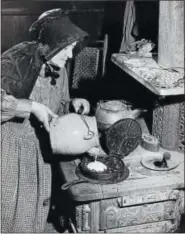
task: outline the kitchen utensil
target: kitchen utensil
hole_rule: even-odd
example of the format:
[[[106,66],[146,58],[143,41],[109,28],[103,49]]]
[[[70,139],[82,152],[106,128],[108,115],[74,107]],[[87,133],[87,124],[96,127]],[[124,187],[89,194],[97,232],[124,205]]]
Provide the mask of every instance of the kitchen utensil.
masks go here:
[[[64,190],[69,189],[70,187],[79,183],[83,183],[104,184],[112,184],[120,182],[124,180],[129,176],[129,172],[128,168],[127,168],[119,157],[113,155],[111,156],[99,156],[96,158],[107,166],[106,170],[102,172],[98,172],[94,171],[88,169],[87,165],[94,160],[90,157],[84,157],[77,167],[75,171],[79,179],[74,181],[69,182],[64,184],[63,185],[61,189]]]
[[[107,129],[113,124],[121,119],[128,118],[136,119],[140,114],[143,111],[139,109],[132,110],[131,107],[131,105],[127,103],[123,103],[122,101],[117,100],[113,100],[111,101],[100,101],[97,105],[95,113],[96,118],[98,127],[98,129],[102,130],[106,130]]]
[[[151,152],[158,152],[159,150],[159,140],[155,137],[149,134],[143,133],[142,136],[141,146],[145,149]]]
[[[113,154],[122,157],[126,156],[130,153],[141,143],[142,135],[142,131],[139,123],[135,120],[129,118],[120,120],[111,126],[107,131],[105,135],[105,137],[106,145],[109,151],[109,154]]]
[[[74,155],[81,154],[93,149],[94,148],[98,148],[99,146],[99,141],[97,125],[95,117],[90,117],[85,115],[81,115],[73,113],[70,113],[57,118],[53,118],[50,124],[50,135],[51,147],[53,151],[54,155],[55,154]]]

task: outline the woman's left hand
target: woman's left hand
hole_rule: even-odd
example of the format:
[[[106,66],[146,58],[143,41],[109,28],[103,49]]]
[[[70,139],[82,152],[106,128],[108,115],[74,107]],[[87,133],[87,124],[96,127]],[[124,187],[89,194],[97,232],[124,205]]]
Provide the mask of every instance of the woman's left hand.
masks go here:
[[[77,113],[81,110],[82,110],[81,114],[88,114],[90,110],[90,103],[85,99],[80,98],[76,98],[72,100],[72,106],[73,106],[76,113]]]

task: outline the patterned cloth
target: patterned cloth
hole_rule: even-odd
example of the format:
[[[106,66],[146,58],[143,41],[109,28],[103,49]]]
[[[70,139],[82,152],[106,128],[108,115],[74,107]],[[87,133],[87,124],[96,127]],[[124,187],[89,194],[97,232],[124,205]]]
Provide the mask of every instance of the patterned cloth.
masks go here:
[[[2,213],[2,232],[32,232],[43,232],[46,222],[49,210],[51,191],[51,169],[50,162],[52,162],[52,156],[49,143],[49,137],[47,132],[39,126],[37,121],[31,117],[30,119],[25,119],[22,123],[15,120],[9,121],[2,124],[2,180],[2,199],[1,203]],[[60,70],[60,77],[56,80],[57,84],[53,87],[50,83],[50,78],[45,79],[39,76],[32,91],[30,98],[31,99],[46,105],[55,113],[63,112],[69,100],[68,83],[68,77],[65,69]]]
[[[72,83],[72,88],[75,89],[79,89],[83,84],[83,82],[87,82],[90,80],[94,80],[96,79],[98,75],[98,71],[99,67],[98,68],[99,62],[100,50],[97,48],[89,47],[85,47],[75,58],[74,67],[74,71]]]
[[[37,75],[41,74],[40,70],[43,64],[65,47],[75,41],[78,41],[78,49],[83,49],[83,40],[87,41],[88,34],[73,24],[60,8],[58,11],[50,12],[44,17],[37,20],[30,28],[30,33],[35,35],[34,41],[30,42],[23,42],[11,48],[2,54],[2,75],[1,80],[3,92],[3,97],[2,101],[4,101],[2,114],[4,115],[2,119],[4,121],[2,125],[2,175],[2,232],[26,232],[42,232],[46,223],[50,204],[51,190],[51,171],[50,164],[52,161],[52,156],[49,138],[49,135],[44,128],[40,128],[40,124],[34,116],[30,116],[30,107],[24,112],[14,98],[31,99],[47,106],[55,113],[63,114],[67,109],[69,101],[68,79],[66,69],[61,69],[57,77],[55,85],[51,85],[51,77],[44,78]],[[13,118],[15,116],[25,120],[22,122],[17,119]]]

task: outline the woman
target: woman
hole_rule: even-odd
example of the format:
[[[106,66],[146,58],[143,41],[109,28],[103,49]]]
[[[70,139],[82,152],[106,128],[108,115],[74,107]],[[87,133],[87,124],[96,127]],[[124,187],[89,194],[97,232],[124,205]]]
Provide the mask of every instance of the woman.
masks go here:
[[[73,24],[71,22],[66,14],[60,9],[56,9],[43,13],[39,18],[30,28],[30,33],[34,40],[31,42],[24,42],[17,45],[2,54],[2,92],[2,179],[2,232],[43,232],[48,214],[50,202],[51,190],[51,170],[50,166],[51,154],[48,137],[49,127],[49,121],[53,118],[67,112],[71,103],[76,112],[82,107],[84,115],[88,113],[90,108],[88,100],[82,99],[75,99],[70,101],[69,96],[68,83],[68,79],[65,67],[66,60],[72,57],[73,48],[82,49],[87,38],[87,34]]]

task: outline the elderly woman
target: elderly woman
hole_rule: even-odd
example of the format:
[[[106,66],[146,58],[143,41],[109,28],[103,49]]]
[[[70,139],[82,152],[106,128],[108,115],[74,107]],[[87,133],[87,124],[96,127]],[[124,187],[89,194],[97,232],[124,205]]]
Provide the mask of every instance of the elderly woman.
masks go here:
[[[35,23],[31,26],[30,31],[33,41],[20,43],[2,54],[2,91],[1,89],[2,98],[2,161],[2,232],[42,232],[45,226],[48,214],[50,204],[51,188],[51,153],[49,145],[49,121],[58,115],[68,112],[71,103],[76,112],[82,107],[84,115],[88,113],[90,108],[88,100],[82,99],[75,99],[70,101],[69,96],[67,73],[65,67],[66,60],[72,57],[72,50],[76,53],[81,50],[87,41],[88,35],[72,23],[64,12],[60,9],[54,9],[41,15]]]

